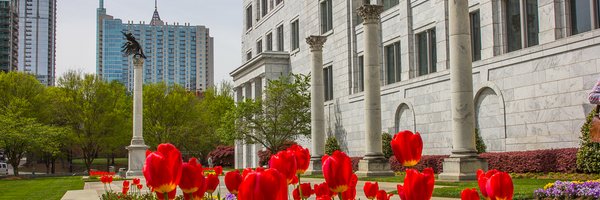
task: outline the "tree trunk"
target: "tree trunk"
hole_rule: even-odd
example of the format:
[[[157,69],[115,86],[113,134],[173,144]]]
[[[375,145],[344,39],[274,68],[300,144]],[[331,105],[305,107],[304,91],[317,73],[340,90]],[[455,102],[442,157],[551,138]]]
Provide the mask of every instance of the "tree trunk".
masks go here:
[[[45,165],[46,170],[46,174],[49,174],[50,172],[50,163],[51,165],[50,161],[51,163],[50,159],[51,155],[46,154],[43,156],[43,160]]]
[[[69,173],[73,173],[73,167],[72,160],[73,162],[72,154],[72,150],[68,150],[67,160],[69,167],[68,165],[69,171]]]
[[[115,155],[114,150],[111,154],[111,165],[114,166],[115,166]]]
[[[51,159],[51,174],[55,174],[55,167],[56,159],[58,158],[54,157]]]
[[[110,166],[109,168],[110,164],[110,156],[107,156],[106,159],[106,170],[108,173]]]

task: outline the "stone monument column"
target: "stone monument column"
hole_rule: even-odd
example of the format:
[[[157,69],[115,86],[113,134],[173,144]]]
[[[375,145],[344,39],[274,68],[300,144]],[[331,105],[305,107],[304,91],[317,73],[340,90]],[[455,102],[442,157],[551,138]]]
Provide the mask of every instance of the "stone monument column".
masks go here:
[[[474,103],[473,94],[471,40],[468,7],[468,0],[454,0],[448,2],[449,20],[449,55],[451,83],[451,100],[453,136],[453,147],[451,157],[444,160],[443,167],[443,173],[439,175],[439,179],[453,181],[472,180],[476,180],[476,171],[479,169],[487,170],[487,163],[479,157],[476,150],[475,137]]]
[[[327,36],[315,36],[313,35],[306,38],[306,42],[309,44],[311,53],[311,65],[312,63],[311,72],[311,137],[312,141],[311,158],[311,163],[306,173],[308,174],[315,175],[322,174],[322,166],[321,159],[324,154],[325,142],[325,128],[324,105],[324,92],[323,61],[322,48],[327,39]]]
[[[145,153],[148,148],[149,147],[145,145],[143,137],[143,99],[142,94],[143,82],[142,78],[144,59],[137,55],[133,55],[134,73],[134,85],[133,108],[133,135],[130,146],[127,147],[128,151],[128,170],[126,174],[127,177],[136,176],[143,176],[142,172],[143,166],[145,162]]]
[[[380,15],[383,10],[383,6],[379,5],[364,5],[358,8],[358,15],[364,19],[363,23],[364,33],[364,67],[365,105],[364,103],[365,111],[365,154],[363,158],[359,163],[359,169],[356,174],[359,176],[393,176],[394,174],[390,169],[389,163],[382,153],[382,141],[381,108],[380,75],[381,61],[380,19]]]

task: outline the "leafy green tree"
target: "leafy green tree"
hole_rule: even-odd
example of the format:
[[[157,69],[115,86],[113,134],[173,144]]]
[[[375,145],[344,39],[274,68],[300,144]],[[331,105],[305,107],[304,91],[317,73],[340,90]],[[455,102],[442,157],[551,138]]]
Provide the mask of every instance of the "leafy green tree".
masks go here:
[[[393,137],[391,134],[385,132],[383,133],[382,134],[382,150],[385,158],[388,159],[393,156],[394,156],[391,146],[391,143],[390,143]]]
[[[241,139],[248,143],[259,143],[272,152],[276,152],[281,151],[286,141],[293,141],[299,137],[310,135],[310,98],[309,87],[310,77],[305,75],[297,74],[293,74],[289,76],[283,76],[275,80],[269,80],[264,92],[265,96],[264,100],[258,99],[257,100],[247,99],[242,102],[238,102],[235,108],[226,114],[226,119],[222,119],[222,126],[219,131],[220,134],[232,139]],[[235,120],[236,123],[224,122],[228,120]]]
[[[37,81],[34,76],[23,73],[15,72],[4,73],[0,72],[0,102],[0,148],[3,148],[6,155],[14,169],[14,174],[18,176],[20,160],[34,149],[39,146],[40,140],[45,138],[44,134],[51,131],[52,127],[46,126],[38,122],[36,118],[37,108],[41,107],[39,104],[39,96],[44,90],[44,86]]]
[[[232,88],[231,83],[225,82],[221,82],[218,88],[214,87],[209,88],[201,95],[201,99],[196,108],[199,114],[199,123],[196,124],[200,126],[198,130],[200,135],[199,136],[200,140],[196,143],[194,148],[203,155],[206,155],[220,145],[226,145],[230,146],[233,145],[233,141],[224,139],[219,135],[217,130],[222,126],[222,123],[232,123],[234,121],[222,120],[226,116],[222,114],[232,110],[235,106],[232,94]]]
[[[596,173],[600,172],[600,143],[595,142],[591,141],[590,136],[590,130],[592,123],[592,119],[596,112],[597,112],[595,107],[587,116],[585,122],[581,128],[581,145],[577,153],[577,169],[586,173]]]
[[[58,80],[59,87],[63,90],[64,96],[61,100],[59,109],[60,114],[64,116],[67,123],[71,128],[75,136],[75,140],[82,153],[86,167],[89,170],[94,159],[97,158],[102,149],[112,136],[121,131],[122,127],[118,124],[128,123],[125,114],[129,108],[124,103],[127,98],[126,94],[126,90],[124,86],[115,82],[109,84],[93,74],[83,74],[79,72],[70,71]]]
[[[326,141],[325,148],[325,152],[327,155],[331,155],[336,151],[342,151],[340,146],[336,138],[334,137],[328,137]]]

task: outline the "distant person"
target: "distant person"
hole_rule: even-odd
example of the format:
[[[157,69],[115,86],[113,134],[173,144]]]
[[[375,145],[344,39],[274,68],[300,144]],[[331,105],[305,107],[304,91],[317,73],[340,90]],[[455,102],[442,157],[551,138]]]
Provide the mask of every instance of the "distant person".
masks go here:
[[[589,94],[588,99],[591,104],[600,104],[600,80],[598,80],[598,81],[594,86]]]
[[[213,166],[213,162],[212,157],[208,157],[208,160],[207,161],[210,168],[214,167]]]

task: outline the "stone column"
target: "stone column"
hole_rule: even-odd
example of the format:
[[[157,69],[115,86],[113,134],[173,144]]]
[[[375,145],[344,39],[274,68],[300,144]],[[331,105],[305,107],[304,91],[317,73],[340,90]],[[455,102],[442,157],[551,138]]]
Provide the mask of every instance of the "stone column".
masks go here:
[[[358,15],[364,19],[363,23],[364,33],[364,66],[365,112],[365,154],[363,158],[359,163],[359,169],[357,173],[358,176],[393,176],[394,174],[390,169],[389,161],[383,156],[382,149],[382,144],[381,103],[380,80],[381,58],[380,19],[380,15],[383,10],[383,6],[379,5],[364,5],[358,8]]]
[[[324,88],[323,65],[323,61],[322,48],[327,39],[327,36],[315,36],[313,35],[306,38],[306,42],[309,44],[311,53],[311,65],[312,63],[311,72],[311,137],[312,141],[311,158],[311,163],[307,172],[305,173],[314,175],[317,174],[322,174],[322,166],[321,159],[324,154],[325,142],[325,128],[324,105]]]
[[[142,172],[143,166],[145,162],[145,153],[148,148],[149,147],[145,145],[143,137],[143,97],[142,95],[143,81],[142,77],[143,73],[143,69],[144,59],[138,56],[133,56],[134,72],[134,85],[133,108],[133,135],[130,146],[127,147],[128,151],[129,151],[128,156],[128,170],[126,174],[127,177],[134,176],[143,176]]]
[[[443,165],[443,173],[439,175],[439,179],[446,180],[458,181],[467,180],[476,180],[476,170],[481,169],[487,170],[487,163],[477,155],[475,141],[475,129],[474,110],[473,91],[470,29],[468,9],[468,0],[454,0],[448,2],[449,20],[449,44],[451,87],[451,102],[452,116],[453,138],[453,149],[450,158],[445,159]]]

